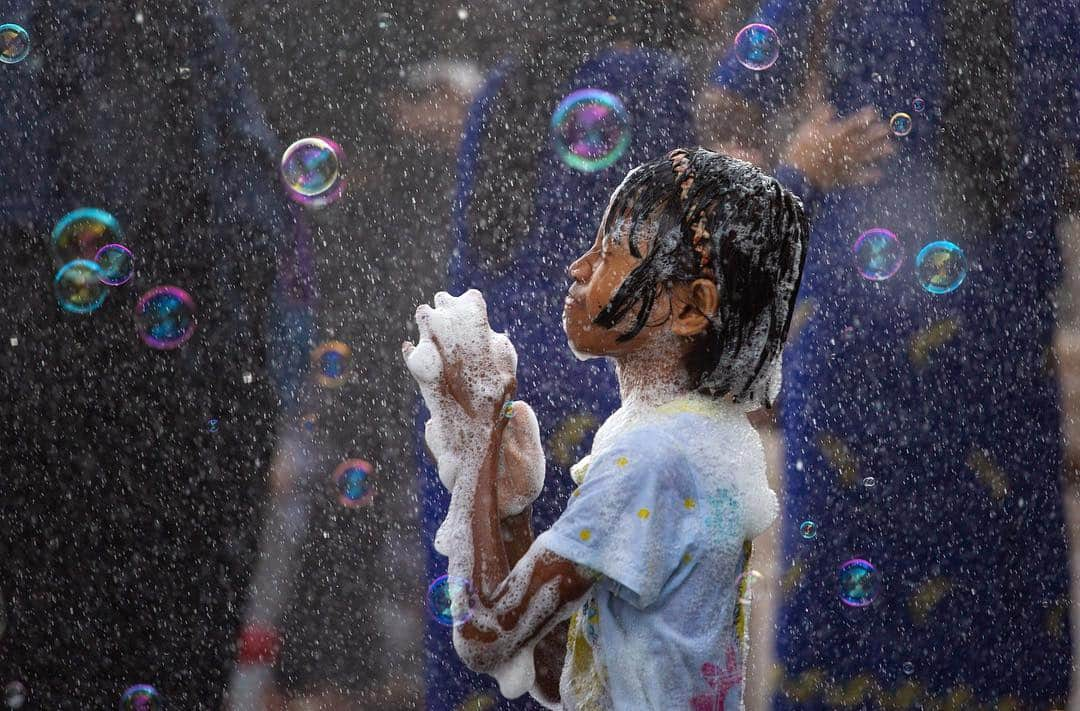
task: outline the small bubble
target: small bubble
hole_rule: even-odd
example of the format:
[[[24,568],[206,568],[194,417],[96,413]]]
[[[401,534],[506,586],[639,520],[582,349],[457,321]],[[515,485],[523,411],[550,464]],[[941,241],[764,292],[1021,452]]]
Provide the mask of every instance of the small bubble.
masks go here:
[[[329,139],[317,136],[300,139],[289,146],[283,154],[280,167],[281,176],[290,198],[299,203],[313,207],[322,207],[335,201],[343,193],[345,185],[344,167],[344,153],[340,145]]]
[[[5,704],[8,709],[21,709],[27,700],[27,691],[25,686],[19,681],[12,681],[5,686],[4,691],[4,700]]]
[[[812,540],[816,538],[817,534],[817,524],[811,520],[805,520],[800,526],[800,533],[803,538],[807,540]]]
[[[120,700],[120,711],[160,711],[163,707],[162,701],[155,687],[145,684],[140,684],[127,688]]]
[[[742,28],[736,36],[734,41],[736,58],[744,67],[756,71],[762,71],[768,69],[777,61],[780,51],[780,40],[775,30],[766,24],[753,23]]]
[[[862,483],[864,487],[868,488],[872,488],[876,486],[876,479],[872,476],[868,476],[863,479]]]
[[[838,573],[839,592],[842,603],[850,607],[864,607],[871,604],[877,595],[877,572],[875,567],[868,561],[861,559],[853,559],[841,564]]]
[[[337,467],[333,475],[333,481],[338,494],[339,502],[344,506],[352,508],[370,504],[374,496],[374,489],[372,483],[372,465],[363,459],[351,459],[343,462]]]
[[[582,172],[594,172],[609,167],[621,158],[631,141],[629,114],[622,100],[610,92],[591,88],[576,91],[566,96],[558,105],[551,119],[551,129],[557,152],[566,165]]]
[[[513,418],[514,412],[514,401],[507,401],[504,405],[502,409],[502,416],[507,419]]]
[[[174,349],[188,341],[194,332],[197,324],[195,303],[191,296],[184,290],[174,286],[158,286],[147,291],[138,301],[135,308],[135,316],[139,334],[142,340],[151,347],[160,350]]]
[[[911,132],[913,125],[912,117],[908,114],[903,112],[898,112],[891,117],[890,122],[890,128],[895,136],[902,137],[907,135]]]
[[[393,16],[387,12],[378,12],[375,16],[375,23],[379,30],[387,30],[393,26],[394,22]]]
[[[470,582],[466,579],[445,575],[432,582],[428,590],[428,607],[437,622],[445,626],[457,626],[465,623],[470,619],[477,602]]]
[[[111,286],[119,286],[125,284],[132,278],[134,270],[134,258],[130,250],[122,244],[110,244],[102,247],[93,258],[102,269],[101,281],[105,284]]]
[[[925,110],[926,106],[925,100],[920,97],[915,97],[912,101],[912,108],[916,113],[921,113]]]
[[[210,418],[207,423],[207,431],[211,433],[217,433],[219,430],[219,420],[215,418]]]
[[[186,79],[190,78],[191,74],[191,68],[184,66],[178,69],[178,75],[180,79]]]
[[[882,281],[890,278],[899,270],[904,258],[903,246],[895,234],[884,228],[876,227],[862,233],[856,240],[852,248],[857,270],[863,278],[872,281]]]
[[[339,341],[333,340],[323,343],[311,352],[311,361],[317,382],[323,387],[330,388],[337,388],[346,382],[351,358],[351,350],[348,345]]]
[[[103,304],[108,294],[107,290],[102,281],[103,272],[96,262],[83,259],[75,259],[62,267],[54,276],[54,292],[61,307],[70,313],[85,314],[93,312]]]
[[[954,243],[944,240],[940,240],[928,244],[922,248],[916,257],[916,271],[919,284],[928,293],[938,295],[950,293],[959,287],[966,277],[968,269],[965,255],[962,249]]]
[[[905,661],[902,666],[902,669],[905,675],[909,675],[913,674],[914,670],[914,664],[910,661]]]
[[[12,23],[0,24],[0,63],[9,64],[15,64],[24,60],[30,52],[30,39],[29,34],[22,26]]]

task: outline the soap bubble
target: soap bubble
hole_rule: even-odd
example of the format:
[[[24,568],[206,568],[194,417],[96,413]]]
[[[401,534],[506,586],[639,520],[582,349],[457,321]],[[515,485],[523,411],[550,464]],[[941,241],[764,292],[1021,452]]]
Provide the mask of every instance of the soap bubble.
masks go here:
[[[841,601],[846,605],[852,607],[864,607],[871,604],[877,595],[877,571],[871,563],[862,559],[852,559],[842,564],[839,569],[838,576],[839,588]]]
[[[361,459],[350,459],[341,463],[334,472],[333,477],[334,484],[341,504],[347,507],[357,507],[370,504],[374,496],[374,490],[371,477],[373,469],[371,464]]]
[[[320,345],[312,352],[311,357],[313,367],[317,381],[321,386],[331,388],[340,386],[346,381],[351,357],[351,350],[348,345],[336,340],[326,342]]]
[[[905,675],[909,675],[913,674],[914,670],[914,664],[910,661],[905,661],[902,666],[902,669]]]
[[[207,422],[207,430],[209,433],[214,434],[218,432],[220,424],[218,418],[210,418]]]
[[[817,534],[817,524],[811,520],[805,520],[800,526],[800,534],[804,539],[809,540],[816,538]]]
[[[158,711],[164,707],[157,690],[152,685],[141,684],[130,687],[125,691],[120,700],[120,711]]]
[[[559,156],[568,166],[583,172],[594,172],[611,166],[622,156],[630,142],[630,120],[629,115],[621,99],[613,94],[599,89],[588,88],[576,91],[565,97],[556,108],[551,121],[552,133]]]
[[[383,30],[388,30],[394,25],[394,17],[389,12],[379,12],[375,14],[375,23],[378,29]]]
[[[303,430],[309,433],[315,432],[318,418],[316,413],[307,413],[301,417],[300,423]]]
[[[965,279],[967,272],[967,261],[962,249],[951,241],[939,240],[928,244],[921,249],[915,260],[918,282],[924,290],[932,294],[944,294],[954,291]]]
[[[468,621],[471,617],[477,602],[472,589],[471,583],[466,579],[444,575],[432,582],[428,589],[428,606],[436,621],[445,626],[458,626]]]
[[[102,269],[102,282],[110,286],[119,286],[128,282],[133,277],[134,259],[131,251],[121,244],[109,244],[101,248],[95,255],[95,260]]]
[[[504,403],[501,413],[502,417],[509,419],[513,418],[514,414],[514,400],[509,400]]]
[[[876,486],[876,479],[872,476],[866,476],[862,481],[863,486],[867,488],[872,488]]]
[[[893,276],[899,269],[902,263],[904,254],[903,246],[895,234],[883,228],[873,228],[861,234],[855,242],[852,248],[858,270],[863,278],[874,281],[883,281]]]
[[[102,281],[103,272],[95,262],[83,259],[76,259],[66,264],[58,270],[54,278],[54,290],[60,306],[68,312],[84,314],[93,312],[103,304],[107,296],[108,292]]]
[[[4,700],[6,708],[11,709],[21,709],[27,700],[27,691],[25,686],[19,681],[12,681],[5,686],[4,691]]]
[[[757,23],[753,23],[742,28],[737,34],[734,41],[736,58],[746,68],[756,71],[762,71],[768,69],[777,61],[780,50],[780,42],[776,31],[768,25]]]
[[[890,122],[890,127],[895,136],[901,137],[907,135],[911,132],[913,125],[912,117],[908,114],[903,112],[898,112],[891,117]]]
[[[12,23],[0,24],[0,63],[11,64],[19,63],[26,58],[30,50],[30,40],[28,32],[22,26]]]
[[[195,304],[191,296],[184,290],[174,286],[158,286],[146,292],[136,304],[135,317],[140,336],[145,343],[155,349],[164,350],[177,348],[190,338],[196,328]]]
[[[104,246],[123,242],[120,224],[109,212],[96,208],[80,208],[69,213],[60,219],[52,231],[51,242],[54,255],[61,264],[76,259],[93,259]]]
[[[752,603],[753,589],[764,577],[759,571],[752,569],[740,575],[736,582],[736,589],[740,595],[739,602],[745,604]]]
[[[915,97],[912,101],[912,108],[916,113],[921,113],[925,110],[926,106],[925,100],[920,97]]]
[[[344,154],[340,146],[329,139],[321,137],[311,137],[298,140],[288,147],[283,155],[281,163],[281,176],[291,198],[296,202],[315,207],[319,207],[329,204],[338,198],[343,191],[345,182],[343,172]]]

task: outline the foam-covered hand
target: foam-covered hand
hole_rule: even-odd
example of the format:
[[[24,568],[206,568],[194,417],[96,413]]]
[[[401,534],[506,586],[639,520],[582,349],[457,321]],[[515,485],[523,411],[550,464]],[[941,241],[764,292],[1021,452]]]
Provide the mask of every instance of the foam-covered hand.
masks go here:
[[[465,468],[474,467],[483,459],[493,427],[503,415],[503,405],[515,395],[517,354],[508,338],[491,330],[488,324],[485,301],[478,291],[470,290],[458,298],[442,292],[435,295],[434,308],[424,304],[417,309],[416,318],[420,336],[418,344],[403,343],[403,353],[407,366],[418,383],[431,415],[425,429],[425,440],[438,465],[440,480],[452,492],[458,475]],[[535,415],[525,403],[518,402],[506,430],[500,464],[499,490],[500,514],[509,515],[519,512],[536,497],[543,483],[543,459]],[[539,466],[539,487],[535,484]]]

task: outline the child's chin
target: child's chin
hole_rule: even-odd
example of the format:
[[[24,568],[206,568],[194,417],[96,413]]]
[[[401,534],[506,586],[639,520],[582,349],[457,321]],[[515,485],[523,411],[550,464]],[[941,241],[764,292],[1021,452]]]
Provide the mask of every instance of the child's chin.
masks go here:
[[[568,346],[575,357],[580,361],[586,361],[601,357],[600,355],[589,353],[578,348],[573,341],[574,340],[568,338]]]

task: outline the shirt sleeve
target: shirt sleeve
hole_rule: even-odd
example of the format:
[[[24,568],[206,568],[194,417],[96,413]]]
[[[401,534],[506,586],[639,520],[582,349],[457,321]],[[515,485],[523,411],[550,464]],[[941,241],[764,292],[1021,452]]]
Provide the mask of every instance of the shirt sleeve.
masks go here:
[[[695,564],[703,530],[696,479],[688,459],[663,433],[638,429],[630,440],[594,457],[583,485],[575,491],[565,512],[538,540],[543,547],[602,576],[601,584],[610,585],[615,594],[639,608],[645,608],[660,600],[683,579]]]

